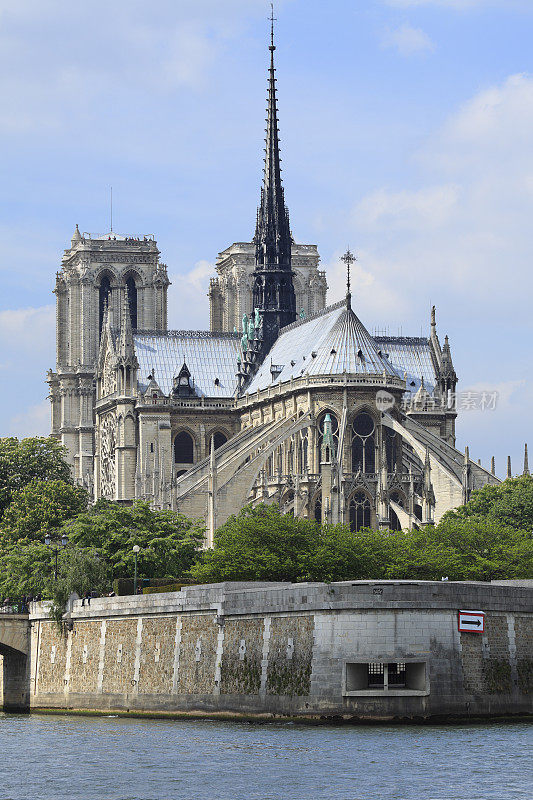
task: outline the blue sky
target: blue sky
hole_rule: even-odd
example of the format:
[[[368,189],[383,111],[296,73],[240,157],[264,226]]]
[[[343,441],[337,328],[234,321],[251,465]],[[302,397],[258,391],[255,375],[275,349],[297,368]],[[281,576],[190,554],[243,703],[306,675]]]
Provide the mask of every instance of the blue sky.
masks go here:
[[[278,86],[284,179],[295,240],[318,245],[328,276],[330,302],[343,295],[343,277],[338,258],[348,244],[358,252],[352,304],[367,327],[414,335],[427,331],[430,305],[436,303],[439,335],[449,334],[462,391],[499,391],[499,403],[493,411],[464,411],[458,422],[458,447],[471,446],[471,456],[487,464],[495,454],[498,474],[504,474],[506,454],[512,455],[514,472],[519,469],[524,441],[531,441],[532,366],[533,73],[531,49],[533,2],[526,0],[281,0],[276,5]],[[1,276],[0,317],[1,435],[30,435],[49,431],[44,371],[54,365],[55,326],[52,290],[61,255],[77,222],[85,231],[102,232],[109,226],[109,185],[114,187],[114,229],[125,234],[155,233],[171,278],[169,323],[174,328],[208,327],[207,285],[218,250],[252,236],[261,175],[266,79],[269,4],[260,0],[132,0],[75,4],[61,0],[0,0],[0,264]]]

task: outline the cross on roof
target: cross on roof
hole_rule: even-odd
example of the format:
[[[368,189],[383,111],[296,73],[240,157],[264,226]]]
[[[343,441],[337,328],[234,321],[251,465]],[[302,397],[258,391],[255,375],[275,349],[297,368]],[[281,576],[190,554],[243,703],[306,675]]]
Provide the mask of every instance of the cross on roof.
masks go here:
[[[345,263],[347,271],[347,295],[351,294],[350,293],[350,269],[352,264],[357,260],[356,256],[352,253],[348,247],[346,252],[342,257],[341,255],[341,260]]]

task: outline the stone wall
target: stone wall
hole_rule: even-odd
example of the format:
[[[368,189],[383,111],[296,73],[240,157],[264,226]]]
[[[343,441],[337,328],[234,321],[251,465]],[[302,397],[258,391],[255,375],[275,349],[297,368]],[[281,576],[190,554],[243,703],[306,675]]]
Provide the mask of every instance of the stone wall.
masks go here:
[[[31,618],[31,707],[40,708],[106,709],[169,713],[190,712],[378,719],[533,713],[533,593],[532,588],[492,586],[486,584],[370,581],[329,584],[226,584],[192,587],[171,594],[95,599],[88,608],[75,603],[70,623],[61,629],[48,618],[45,605],[35,606]],[[458,610],[466,608],[485,611],[485,633],[458,633]]]

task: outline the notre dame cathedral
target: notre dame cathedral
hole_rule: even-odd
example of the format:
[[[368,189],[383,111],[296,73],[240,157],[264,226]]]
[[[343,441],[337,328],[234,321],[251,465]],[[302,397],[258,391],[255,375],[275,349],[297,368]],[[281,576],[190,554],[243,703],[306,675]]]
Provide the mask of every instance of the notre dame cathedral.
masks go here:
[[[77,226],[56,279],[57,327],[57,366],[49,375],[53,435],[65,445],[75,478],[85,485],[95,499],[103,497],[125,503],[139,499],[207,521],[207,544],[211,546],[215,528],[246,504],[278,503],[283,511],[329,523],[347,522],[356,530],[366,526],[395,529],[426,525],[438,521],[444,512],[468,500],[471,491],[498,479],[455,448],[456,376],[448,340],[438,341],[434,308],[427,337],[372,337],[352,308],[349,283],[350,251],[344,256],[348,277],[345,300],[326,306],[326,280],[316,247],[293,242],[281,178],[274,59],[275,45],[271,39],[265,165],[253,242],[235,243],[221,252],[209,287],[210,331],[170,331],[167,327],[167,267],[162,263],[156,241],[150,237],[81,234]]]

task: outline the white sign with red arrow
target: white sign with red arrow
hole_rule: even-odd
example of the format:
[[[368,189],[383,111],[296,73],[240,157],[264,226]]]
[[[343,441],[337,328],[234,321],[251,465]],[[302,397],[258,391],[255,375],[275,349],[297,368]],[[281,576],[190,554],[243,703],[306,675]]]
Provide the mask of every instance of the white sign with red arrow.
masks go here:
[[[481,611],[460,610],[458,613],[458,630],[461,632],[469,632],[484,633],[484,628],[485,614]]]

